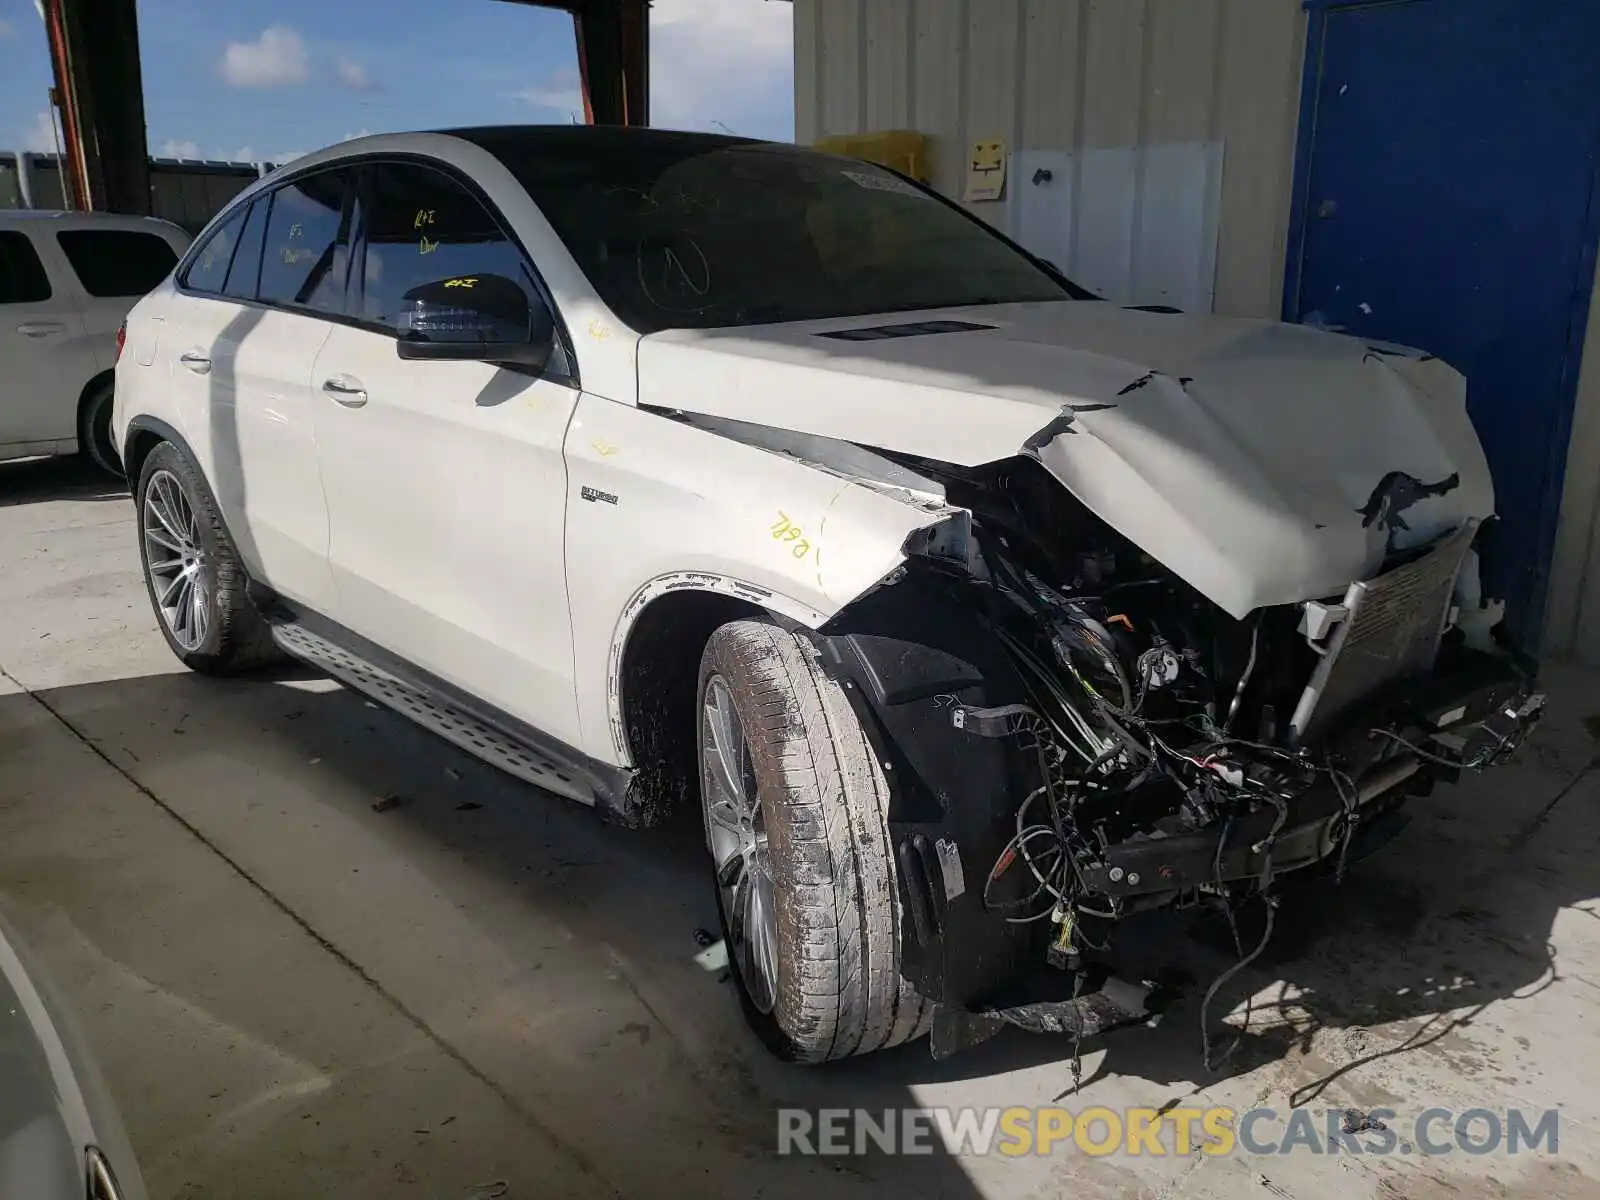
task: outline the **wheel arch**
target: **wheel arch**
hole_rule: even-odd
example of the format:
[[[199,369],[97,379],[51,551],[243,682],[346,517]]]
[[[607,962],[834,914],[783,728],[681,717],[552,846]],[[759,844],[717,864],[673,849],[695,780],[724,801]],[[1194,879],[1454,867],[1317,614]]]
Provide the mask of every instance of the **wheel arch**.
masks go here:
[[[694,702],[701,654],[715,629],[730,621],[763,617],[783,619],[815,628],[826,616],[795,599],[731,576],[701,571],[680,571],[657,576],[636,589],[619,618],[610,646],[607,667],[607,706],[615,752],[622,765],[632,768],[626,805],[632,824],[654,825],[688,795],[695,776]]]
[[[130,420],[123,438],[122,459],[130,486],[136,489],[144,462],[157,445],[164,441],[172,443],[193,462],[200,463],[185,438],[169,424],[157,418],[138,414]]]

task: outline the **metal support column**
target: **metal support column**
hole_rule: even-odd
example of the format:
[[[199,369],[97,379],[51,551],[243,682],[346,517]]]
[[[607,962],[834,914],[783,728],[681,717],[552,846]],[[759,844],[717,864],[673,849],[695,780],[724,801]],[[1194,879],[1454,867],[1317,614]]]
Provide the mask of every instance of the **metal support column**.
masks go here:
[[[137,214],[150,213],[150,183],[135,0],[43,0],[56,85],[53,94],[62,116],[65,159],[63,177],[70,203],[78,208]]]
[[[648,0],[589,0],[573,7],[586,120],[591,124],[624,125],[645,125],[649,124],[648,47]]]

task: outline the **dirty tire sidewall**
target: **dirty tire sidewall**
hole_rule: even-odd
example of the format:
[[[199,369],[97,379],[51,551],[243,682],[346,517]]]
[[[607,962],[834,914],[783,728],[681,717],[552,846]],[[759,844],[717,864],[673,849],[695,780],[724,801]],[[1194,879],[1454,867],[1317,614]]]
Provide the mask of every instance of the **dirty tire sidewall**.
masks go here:
[[[107,381],[96,388],[85,402],[80,413],[78,433],[80,452],[100,470],[120,478],[125,474],[111,434],[111,423],[113,403],[113,384]]]
[[[250,599],[248,575],[224,524],[217,503],[199,468],[175,445],[164,441],[145,458],[134,493],[137,537],[143,574],[155,621],[173,653],[190,669],[207,674],[229,674],[280,658],[267,626]],[[149,569],[145,498],[152,476],[164,469],[179,480],[187,500],[196,515],[205,563],[202,573],[209,597],[209,625],[200,645],[190,651],[175,639],[161,612]]]
[[[703,656],[697,693],[697,733],[710,677],[721,676],[728,685],[750,747],[761,800],[774,879],[778,953],[777,999],[769,1015],[753,1005],[736,968],[732,973],[748,1023],[772,1051],[788,1061],[816,1063],[886,1048],[926,1034],[934,1009],[900,975],[901,904],[887,825],[888,787],[843,687],[823,672],[815,646],[805,637],[764,620],[744,620],[721,626],[709,640]],[[726,939],[730,918],[713,879]]]

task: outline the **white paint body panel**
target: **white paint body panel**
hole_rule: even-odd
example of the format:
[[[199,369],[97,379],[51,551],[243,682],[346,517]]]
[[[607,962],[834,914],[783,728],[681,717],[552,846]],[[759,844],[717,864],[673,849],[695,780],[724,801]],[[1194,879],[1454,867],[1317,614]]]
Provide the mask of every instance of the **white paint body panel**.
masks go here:
[[[1043,464],[1094,512],[1236,617],[1260,606],[1331,594],[1378,569],[1386,535],[1378,523],[1364,529],[1359,512],[1385,474],[1399,470],[1431,483],[1459,474],[1459,486],[1405,512],[1411,538],[1420,541],[1494,509],[1487,464],[1465,409],[1463,379],[1441,363],[1373,353],[1360,341],[1301,328],[1256,321],[1143,313],[1087,302],[944,310],[917,318],[960,319],[996,326],[989,330],[848,342],[817,336],[824,331],[911,320],[903,316],[702,332],[669,332],[644,338],[639,351],[641,402],[787,428],[970,466],[1015,455],[1067,405],[1112,405],[1076,415],[1073,427],[1039,451]],[[1154,371],[1149,383],[1123,391]]]
[[[173,295],[168,303],[161,348],[149,370],[166,375],[181,418],[174,423],[198,455],[245,563],[255,577],[270,580],[279,593],[315,608],[326,608],[335,596],[328,564],[328,516],[321,486],[313,421],[318,400],[311,387],[312,363],[333,326],[314,317],[241,304],[217,298]]]
[[[322,612],[369,640],[402,654],[424,670],[573,745],[579,743],[571,629],[562,571],[566,474],[561,447],[578,395],[571,387],[473,362],[402,361],[392,337],[337,324],[322,345],[313,369],[314,425],[331,532],[328,554],[337,599]],[[322,381],[334,377],[367,391],[366,404],[348,408],[320,391]]]
[[[929,498],[913,504],[797,461],[629,406],[585,396],[578,405],[565,450],[572,483],[568,498],[567,570],[585,747],[598,757],[622,752],[620,736],[615,737],[617,652],[643,603],[662,590],[687,584],[742,596],[809,626],[818,626],[902,563],[901,546],[912,531],[934,524],[955,511]],[[580,499],[581,485],[618,497],[616,504]],[[802,532],[793,542],[777,531],[785,519]],[[748,586],[741,591],[718,585],[730,579]]]

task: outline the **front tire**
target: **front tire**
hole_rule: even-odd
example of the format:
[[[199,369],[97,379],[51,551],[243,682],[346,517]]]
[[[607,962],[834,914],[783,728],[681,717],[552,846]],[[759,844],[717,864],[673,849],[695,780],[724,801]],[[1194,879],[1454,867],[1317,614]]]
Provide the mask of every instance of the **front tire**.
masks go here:
[[[144,459],[135,493],[138,536],[147,589],[161,632],[175,655],[190,669],[207,674],[230,674],[279,658],[267,626],[248,596],[248,576],[224,524],[214,498],[199,469],[174,445],[164,441]]]
[[[888,790],[882,769],[841,686],[822,671],[815,647],[804,638],[766,621],[744,619],[715,630],[703,654],[698,693],[700,787],[708,846],[712,853],[723,932],[745,1016],[765,1045],[785,1060],[814,1063],[878,1050],[919,1037],[931,1024],[933,1005],[915,992],[900,974],[901,906],[887,827]]]

